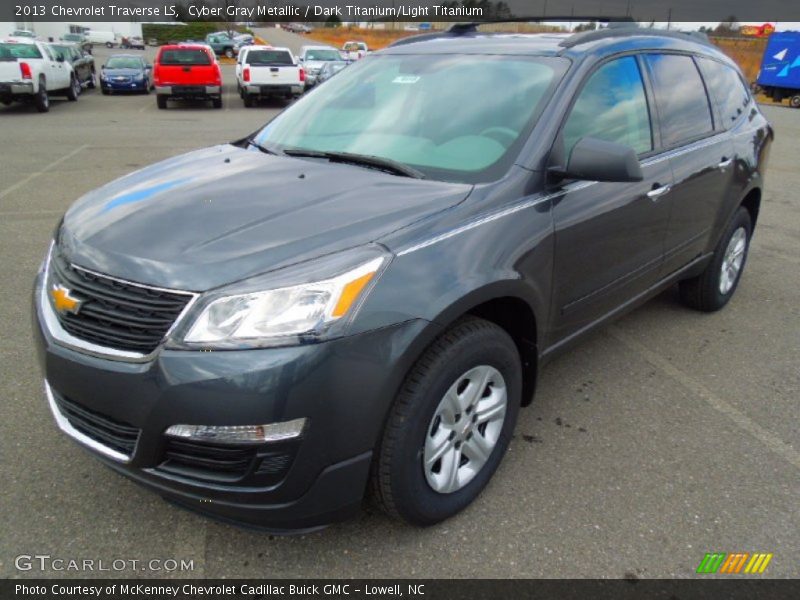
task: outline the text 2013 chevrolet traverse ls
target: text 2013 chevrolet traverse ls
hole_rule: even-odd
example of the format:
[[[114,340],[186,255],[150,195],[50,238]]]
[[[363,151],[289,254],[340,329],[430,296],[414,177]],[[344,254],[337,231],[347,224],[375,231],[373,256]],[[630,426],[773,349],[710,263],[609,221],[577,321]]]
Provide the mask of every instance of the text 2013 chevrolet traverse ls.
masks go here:
[[[440,35],[437,40],[413,40],[371,55],[301,100],[247,139],[185,154],[121,178],[82,197],[66,213],[35,284],[36,334],[48,401],[60,428],[116,470],[176,502],[217,517],[279,530],[313,528],[356,512],[369,485],[385,510],[414,524],[432,524],[452,515],[472,502],[494,473],[509,443],[520,406],[531,400],[538,369],[555,351],[593,327],[678,281],[686,303],[705,312],[724,307],[739,283],[760,205],[766,156],[773,134],[732,62],[709,44],[675,33],[614,29],[568,36]]]

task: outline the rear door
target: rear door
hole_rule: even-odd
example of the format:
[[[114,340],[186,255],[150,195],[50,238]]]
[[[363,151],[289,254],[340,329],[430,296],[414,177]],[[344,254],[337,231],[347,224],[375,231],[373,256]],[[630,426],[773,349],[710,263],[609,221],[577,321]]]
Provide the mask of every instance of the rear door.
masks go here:
[[[724,199],[730,191],[734,173],[732,141],[719,121],[694,58],[688,55],[660,53],[646,55],[645,60],[653,85],[662,142],[663,157],[667,157],[673,172],[674,182],[670,191],[661,201],[669,206],[669,222],[665,242],[665,260],[662,274],[666,275],[683,267],[706,252],[715,220]]]
[[[663,241],[669,217],[669,206],[660,201],[660,194],[672,184],[672,176],[668,161],[651,161],[658,143],[651,121],[651,101],[647,93],[639,58],[629,55],[606,62],[589,75],[567,117],[561,132],[566,157],[581,137],[591,137],[627,145],[636,151],[642,164],[643,181],[630,183],[579,181],[567,182],[563,188],[563,195],[554,202],[553,215],[555,231],[555,261],[552,302],[553,336],[549,343],[554,344],[575,334],[648,289],[657,282],[663,257]]]

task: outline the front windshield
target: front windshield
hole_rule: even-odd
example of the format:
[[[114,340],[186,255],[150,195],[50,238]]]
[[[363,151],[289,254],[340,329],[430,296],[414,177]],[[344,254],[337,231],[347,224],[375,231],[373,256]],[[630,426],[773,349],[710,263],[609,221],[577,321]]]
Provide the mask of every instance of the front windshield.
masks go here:
[[[344,70],[312,94],[306,96],[282,113],[256,135],[256,143],[278,151],[286,149],[352,153],[380,157],[409,165],[432,179],[463,182],[489,181],[501,176],[510,165],[569,63],[563,58],[499,55],[385,55],[375,54]]]
[[[337,61],[342,60],[338,51],[333,49],[314,49],[306,51],[305,59],[309,61]]]
[[[106,68],[111,69],[140,69],[142,65],[141,61],[137,58],[129,57],[111,57],[106,64]]]

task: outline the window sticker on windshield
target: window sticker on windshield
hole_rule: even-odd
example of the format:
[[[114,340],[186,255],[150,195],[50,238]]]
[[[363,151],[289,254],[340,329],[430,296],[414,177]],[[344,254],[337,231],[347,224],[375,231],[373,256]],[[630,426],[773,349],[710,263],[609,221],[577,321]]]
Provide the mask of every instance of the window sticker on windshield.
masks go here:
[[[413,84],[417,82],[420,78],[419,76],[409,75],[400,75],[395,78],[391,83],[400,84]]]

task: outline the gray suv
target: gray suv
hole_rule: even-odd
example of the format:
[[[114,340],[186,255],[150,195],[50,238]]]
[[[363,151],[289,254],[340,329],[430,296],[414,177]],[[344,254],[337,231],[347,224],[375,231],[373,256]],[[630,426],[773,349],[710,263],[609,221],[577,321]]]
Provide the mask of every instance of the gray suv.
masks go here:
[[[410,39],[358,62],[245,139],[177,156],[114,181],[80,198],[64,215],[35,283],[35,335],[49,404],[59,427],[106,464],[174,502],[217,518],[283,531],[312,529],[355,514],[368,490],[388,513],[420,526],[440,522],[474,501],[504,458],[520,408],[531,402],[540,368],[568,343],[676,283],[687,305],[706,312],[721,309],[739,284],[761,205],[764,169],[773,133],[732,61],[705,41],[677,33],[622,28],[571,35],[490,35],[461,26],[441,35]]]

